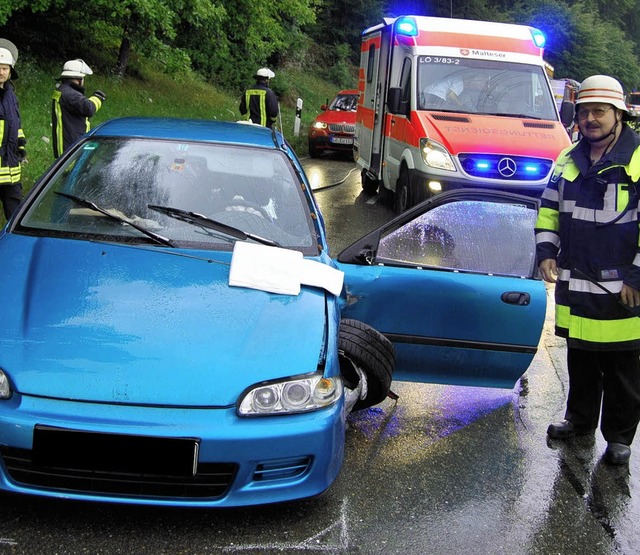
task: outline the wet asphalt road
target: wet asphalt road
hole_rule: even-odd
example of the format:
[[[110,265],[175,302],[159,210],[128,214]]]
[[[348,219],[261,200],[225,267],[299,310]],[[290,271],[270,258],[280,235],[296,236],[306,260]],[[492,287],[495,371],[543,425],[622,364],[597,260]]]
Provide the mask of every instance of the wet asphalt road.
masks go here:
[[[46,500],[0,495],[0,553],[48,554],[162,554],[302,554],[309,553],[381,555],[470,554],[581,554],[635,554],[640,552],[640,452],[635,444],[630,467],[608,467],[599,461],[606,444],[599,433],[594,441],[548,442],[545,433],[548,422],[562,418],[566,388],[566,373],[563,342],[552,334],[552,303],[539,352],[529,370],[513,391],[393,382],[393,389],[400,398],[350,416],[344,466],[335,484],[319,498],[281,505],[228,510],[159,509]],[[325,218],[333,256],[354,240],[394,216],[389,203],[362,195],[356,166],[346,159],[303,160]]]

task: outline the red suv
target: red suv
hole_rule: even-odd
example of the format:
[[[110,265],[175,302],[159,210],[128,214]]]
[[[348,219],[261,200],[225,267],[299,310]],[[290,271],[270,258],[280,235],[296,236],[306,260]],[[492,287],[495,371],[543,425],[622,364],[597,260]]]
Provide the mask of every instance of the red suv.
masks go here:
[[[310,157],[319,157],[323,151],[329,150],[347,152],[352,152],[356,118],[356,112],[359,94],[358,90],[344,90],[339,92],[329,105],[325,104],[321,105],[321,112],[310,126],[308,138],[309,152]]]

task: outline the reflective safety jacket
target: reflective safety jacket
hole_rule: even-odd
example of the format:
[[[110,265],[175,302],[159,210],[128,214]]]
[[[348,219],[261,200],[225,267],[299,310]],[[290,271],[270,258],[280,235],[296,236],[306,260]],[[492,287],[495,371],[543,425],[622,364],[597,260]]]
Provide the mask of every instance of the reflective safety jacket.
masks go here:
[[[276,95],[268,86],[258,81],[253,88],[247,89],[241,99],[239,110],[242,115],[246,115],[248,119],[257,124],[271,128],[276,121],[279,109]]]
[[[73,142],[90,130],[90,124],[89,119],[102,107],[102,101],[97,96],[93,95],[88,98],[84,96],[85,88],[69,80],[64,80],[57,85],[52,97],[52,142],[54,157],[58,158]]]
[[[567,338],[569,347],[591,350],[627,350],[640,348],[640,319],[629,312],[620,302],[620,292],[624,283],[640,291],[639,219],[640,137],[625,124],[613,149],[594,165],[590,165],[590,147],[585,139],[565,149],[558,157],[553,175],[542,196],[536,227],[537,260],[556,259],[559,273],[555,289],[556,313],[556,334]]]
[[[0,185],[5,184],[19,183],[21,179],[21,161],[24,157],[25,147],[25,136],[22,127],[18,101],[11,82],[6,82],[3,88],[0,88]]]

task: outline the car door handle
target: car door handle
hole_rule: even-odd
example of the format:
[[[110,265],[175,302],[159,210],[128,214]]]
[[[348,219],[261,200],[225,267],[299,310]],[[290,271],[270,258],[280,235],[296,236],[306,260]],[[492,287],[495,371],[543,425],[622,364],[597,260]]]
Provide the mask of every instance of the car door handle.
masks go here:
[[[530,304],[530,297],[529,293],[520,292],[514,291],[504,292],[501,296],[502,301],[508,304],[512,304],[521,306],[525,306]]]

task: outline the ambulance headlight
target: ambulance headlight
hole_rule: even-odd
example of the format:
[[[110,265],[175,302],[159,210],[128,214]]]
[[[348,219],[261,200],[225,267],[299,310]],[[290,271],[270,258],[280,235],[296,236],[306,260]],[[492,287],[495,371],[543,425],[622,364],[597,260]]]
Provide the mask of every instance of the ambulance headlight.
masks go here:
[[[430,139],[423,138],[420,142],[420,146],[422,158],[425,164],[430,167],[442,170],[451,171],[456,171],[452,158],[444,146]]]

